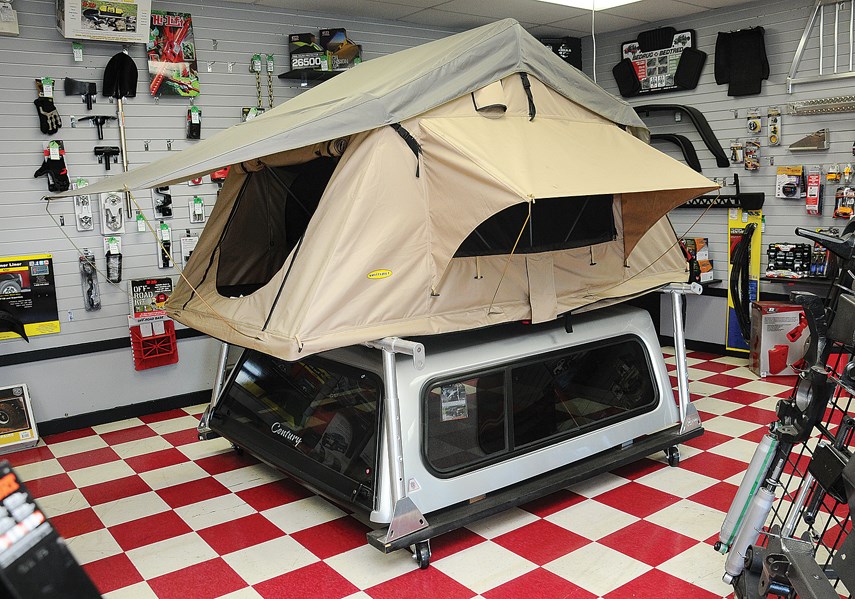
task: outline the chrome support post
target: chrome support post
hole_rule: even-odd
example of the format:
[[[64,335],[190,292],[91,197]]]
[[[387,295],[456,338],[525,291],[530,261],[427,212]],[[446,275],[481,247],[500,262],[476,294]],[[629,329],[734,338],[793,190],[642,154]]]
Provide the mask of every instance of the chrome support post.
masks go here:
[[[690,398],[688,386],[688,374],[686,357],[683,315],[683,295],[691,293],[697,295],[702,294],[702,287],[696,283],[673,283],[663,288],[663,292],[668,292],[672,299],[672,313],[674,329],[674,338],[679,410],[681,426],[681,433],[698,428],[700,424],[700,418],[696,409],[690,402]]]
[[[217,404],[225,382],[228,357],[230,344],[223,342],[221,344],[212,392],[211,401],[203,413],[197,426],[197,430],[200,440],[205,440],[218,436],[210,430],[210,419],[213,411]]]

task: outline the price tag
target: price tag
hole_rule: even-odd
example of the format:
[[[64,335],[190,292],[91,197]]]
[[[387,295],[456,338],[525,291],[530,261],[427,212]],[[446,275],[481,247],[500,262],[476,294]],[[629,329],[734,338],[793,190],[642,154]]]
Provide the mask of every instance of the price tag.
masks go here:
[[[274,70],[274,55],[272,54],[268,54],[266,58],[266,68],[267,72],[272,74]]]
[[[137,211],[136,217],[136,221],[137,227],[138,232],[144,232],[146,228],[145,223],[145,219],[141,211]]]
[[[196,124],[200,124],[200,112],[199,107],[193,106],[190,109],[190,115],[191,123]]]
[[[115,237],[109,237],[106,241],[108,248],[110,254],[116,254],[120,253],[120,241]]]
[[[258,53],[252,56],[250,67],[250,71],[254,73],[260,73],[262,69],[262,64],[261,57]]]
[[[52,98],[54,94],[54,81],[51,77],[46,77],[41,79],[42,85],[42,95],[45,97]]]
[[[169,226],[164,223],[163,222],[160,226],[161,241],[170,241],[171,239],[170,231]]]
[[[59,160],[61,157],[60,147],[58,143],[54,141],[49,143],[48,148],[48,155],[50,160]]]
[[[73,60],[76,62],[83,62],[83,44],[79,42],[72,42]]]

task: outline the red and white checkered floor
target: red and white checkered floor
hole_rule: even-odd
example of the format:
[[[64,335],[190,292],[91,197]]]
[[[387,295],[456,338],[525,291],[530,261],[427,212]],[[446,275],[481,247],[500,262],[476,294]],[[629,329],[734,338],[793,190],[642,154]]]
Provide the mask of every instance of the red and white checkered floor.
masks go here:
[[[742,359],[689,352],[690,394],[704,422],[705,434],[682,447],[680,467],[669,468],[662,453],[432,540],[432,566],[422,572],[406,551],[385,555],[365,544],[368,524],[250,457],[237,455],[226,440],[196,441],[195,427],[203,406],[165,412],[46,437],[37,448],[6,455],[106,598],[362,598],[524,599],[722,598],[731,592],[721,581],[724,558],[711,548],[741,477],[773,414],[777,400],[788,395],[795,378],[757,379]],[[664,351],[673,371],[673,350]]]

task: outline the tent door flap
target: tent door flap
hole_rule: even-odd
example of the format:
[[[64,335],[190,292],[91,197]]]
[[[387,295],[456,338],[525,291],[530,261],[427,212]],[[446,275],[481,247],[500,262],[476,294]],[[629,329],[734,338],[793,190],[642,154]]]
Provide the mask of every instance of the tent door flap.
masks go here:
[[[550,321],[556,319],[558,315],[558,305],[555,287],[554,266],[552,256],[548,255],[526,255],[526,262],[532,323],[538,323]]]

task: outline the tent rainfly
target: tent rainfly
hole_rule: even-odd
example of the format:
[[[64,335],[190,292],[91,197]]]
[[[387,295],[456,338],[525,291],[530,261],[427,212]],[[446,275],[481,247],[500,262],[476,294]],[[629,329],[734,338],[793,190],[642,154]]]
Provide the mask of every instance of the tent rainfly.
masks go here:
[[[190,180],[229,164],[232,168],[181,280],[165,307],[176,320],[220,339],[289,360],[311,353],[390,336],[413,336],[471,329],[511,321],[545,322],[565,313],[606,306],[686,278],[686,265],[666,212],[717,185],[647,144],[644,124],[627,104],[607,93],[532,37],[515,21],[509,19],[363,63],[252,120],[235,126],[175,155],[88,186],[88,193],[147,188]]]

